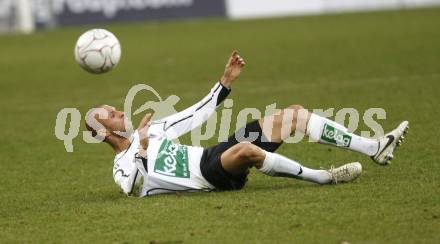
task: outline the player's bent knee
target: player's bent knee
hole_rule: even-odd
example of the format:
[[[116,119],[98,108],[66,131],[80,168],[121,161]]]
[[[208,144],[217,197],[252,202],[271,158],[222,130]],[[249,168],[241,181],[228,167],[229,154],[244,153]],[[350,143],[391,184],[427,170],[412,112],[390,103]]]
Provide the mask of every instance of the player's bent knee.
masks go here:
[[[299,112],[297,111],[304,109],[304,107],[300,105],[296,104],[295,104],[288,106],[288,109],[291,109],[295,111],[295,112]]]
[[[278,121],[274,121],[280,123],[285,119],[281,119],[285,116],[292,116],[294,120],[298,115],[299,111],[303,110],[304,108],[303,106],[299,105],[291,105],[286,108],[282,110],[282,115]]]
[[[300,105],[291,105],[286,108],[282,110],[281,116],[277,117],[273,122],[274,126],[277,128],[281,128],[284,124],[284,123],[292,121],[296,122],[297,120],[297,118],[300,112],[298,112],[304,109],[304,107]],[[291,119],[286,119],[289,118]]]
[[[264,154],[261,149],[257,146],[253,144],[249,143],[242,142],[238,144],[240,148],[238,152],[238,156],[239,156],[241,160],[248,162],[258,162],[262,160],[264,160]]]

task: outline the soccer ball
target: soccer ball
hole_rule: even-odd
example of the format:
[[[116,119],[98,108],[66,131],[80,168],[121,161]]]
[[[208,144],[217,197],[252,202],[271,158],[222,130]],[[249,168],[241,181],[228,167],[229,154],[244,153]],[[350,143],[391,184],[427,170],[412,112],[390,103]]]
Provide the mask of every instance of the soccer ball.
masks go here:
[[[118,40],[115,35],[108,31],[103,29],[93,29],[86,32],[80,36],[76,43],[74,53],[76,62],[83,68],[87,71],[96,74],[108,72],[116,66],[120,60],[121,52],[120,44]]]

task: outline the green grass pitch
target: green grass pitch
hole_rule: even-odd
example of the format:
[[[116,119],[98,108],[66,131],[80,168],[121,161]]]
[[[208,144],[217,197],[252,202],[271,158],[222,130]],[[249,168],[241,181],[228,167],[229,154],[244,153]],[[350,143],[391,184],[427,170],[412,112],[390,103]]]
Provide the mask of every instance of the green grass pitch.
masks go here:
[[[91,26],[68,28],[50,32],[41,32],[28,36],[0,36],[0,104],[2,133],[0,139],[1,168],[0,187],[0,242],[97,242],[208,243],[338,243],[345,241],[352,243],[438,243],[440,239],[440,164],[439,160],[440,48],[440,9],[419,10],[241,21],[220,20],[111,25],[106,27],[118,36],[122,44],[123,56],[117,69],[105,75],[91,75],[81,70],[73,60],[73,47],[77,37]],[[74,153],[67,153],[62,142],[56,139],[54,133],[56,115],[63,107],[77,107],[83,115],[93,105],[107,103],[122,109],[124,97],[130,87],[138,83],[146,83],[154,87],[164,96],[175,94],[181,97],[179,109],[196,102],[220,76],[228,55],[236,47],[247,60],[247,68],[233,88],[234,113],[245,107],[263,108],[276,101],[278,108],[292,104],[301,104],[308,108],[336,108],[352,107],[363,111],[372,107],[385,108],[388,119],[379,121],[387,132],[403,120],[410,120],[411,129],[402,148],[397,151],[392,165],[385,167],[377,166],[367,156],[307,142],[282,146],[279,152],[312,167],[326,167],[359,160],[365,169],[363,174],[355,183],[332,186],[320,186],[291,179],[271,178],[252,171],[246,188],[240,192],[173,194],[141,199],[124,197],[112,180],[112,150],[105,145],[87,144],[79,137],[74,140]],[[214,145],[215,139],[203,142],[203,146]],[[358,131],[368,128],[362,123]],[[188,144],[189,136],[182,141]]]

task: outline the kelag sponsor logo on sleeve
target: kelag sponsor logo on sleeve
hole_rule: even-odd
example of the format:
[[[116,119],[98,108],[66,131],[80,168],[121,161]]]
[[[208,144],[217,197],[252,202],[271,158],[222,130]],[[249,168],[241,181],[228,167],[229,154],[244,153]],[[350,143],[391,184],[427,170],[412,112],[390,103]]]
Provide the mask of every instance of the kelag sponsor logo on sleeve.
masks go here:
[[[121,21],[133,21],[152,20],[195,17],[225,16],[225,4],[224,0],[54,0],[50,1],[40,0],[34,0],[35,11],[37,21],[40,25],[44,25],[48,21],[47,17],[52,13],[56,20],[58,25],[67,25],[116,22]]]

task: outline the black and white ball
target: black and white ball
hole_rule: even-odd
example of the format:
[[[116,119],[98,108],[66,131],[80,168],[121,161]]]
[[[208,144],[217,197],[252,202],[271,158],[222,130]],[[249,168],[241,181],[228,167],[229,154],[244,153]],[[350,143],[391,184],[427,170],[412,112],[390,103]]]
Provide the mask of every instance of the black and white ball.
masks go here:
[[[74,52],[75,54],[75,59],[78,64],[87,71],[93,73],[98,74],[107,72],[113,69],[119,62],[121,55],[121,49],[120,44],[118,40],[114,34],[106,30],[102,29],[93,29],[86,32],[80,36],[76,43]]]

